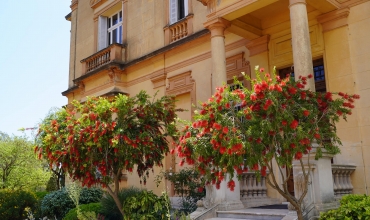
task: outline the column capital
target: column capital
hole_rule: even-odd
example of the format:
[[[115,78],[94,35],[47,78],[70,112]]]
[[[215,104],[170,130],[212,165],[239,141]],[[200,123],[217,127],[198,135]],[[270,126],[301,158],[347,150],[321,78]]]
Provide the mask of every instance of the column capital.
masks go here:
[[[230,21],[227,20],[219,17],[208,21],[203,24],[205,28],[209,29],[211,32],[211,37],[219,36],[224,37],[224,30],[230,26],[231,25]]]
[[[268,51],[268,44],[270,39],[270,35],[265,35],[263,36],[258,38],[251,41],[246,44],[246,48],[248,49],[250,53],[249,56],[253,56],[259,54],[263,52]]]
[[[289,7],[291,7],[296,4],[305,4],[306,6],[306,0],[289,0]]]

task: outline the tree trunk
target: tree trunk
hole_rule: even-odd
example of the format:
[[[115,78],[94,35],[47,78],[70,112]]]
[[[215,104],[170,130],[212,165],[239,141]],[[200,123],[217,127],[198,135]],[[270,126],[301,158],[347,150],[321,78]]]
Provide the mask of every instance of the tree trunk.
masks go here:
[[[118,191],[114,190],[116,191],[114,193],[108,184],[107,186],[107,190],[110,195],[111,195],[114,200],[116,204],[116,205],[118,208],[122,215],[122,220],[124,215],[124,214],[122,205],[118,197]]]
[[[298,220],[303,220],[304,219],[303,216],[302,210],[300,206],[297,210],[297,212]]]

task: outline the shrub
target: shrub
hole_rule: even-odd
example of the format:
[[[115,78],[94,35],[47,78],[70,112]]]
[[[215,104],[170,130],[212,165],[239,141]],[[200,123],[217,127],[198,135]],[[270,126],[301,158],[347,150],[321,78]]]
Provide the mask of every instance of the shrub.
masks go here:
[[[94,212],[96,215],[101,213],[101,203],[91,203],[87,204],[84,204],[79,206],[80,210],[82,213],[87,212]],[[64,220],[78,220],[77,213],[77,208],[73,208],[75,209],[72,209],[67,213],[63,219]]]
[[[73,202],[70,198],[65,188],[60,189],[62,190],[55,191],[50,193],[46,195],[42,201],[41,206],[42,215],[50,218],[54,218],[54,216],[59,220],[63,218],[71,209],[76,208]],[[102,196],[102,190],[98,188],[83,188],[80,197],[79,204],[86,204],[95,202],[99,202]]]
[[[325,213],[321,213],[320,218],[320,220],[340,220],[363,219],[370,219],[370,197],[366,195],[345,195],[347,196],[343,196],[340,202],[340,206],[338,209],[332,210],[329,211]]]
[[[47,191],[37,191],[39,192],[35,192],[36,197],[37,199],[37,203],[35,205],[35,209],[31,210],[35,218],[35,219],[39,219],[43,217],[42,215],[41,208],[41,203],[43,199],[48,193]]]
[[[157,186],[162,178],[162,174],[165,179],[170,181],[174,185],[174,189],[175,193],[181,197],[182,201],[182,205],[180,211],[186,215],[191,213],[197,209],[197,201],[201,199],[206,195],[205,191],[203,187],[201,175],[197,170],[189,168],[185,168],[177,172],[167,171],[162,173],[161,175],[157,176]]]
[[[123,205],[124,220],[137,219],[153,220],[162,219],[166,219],[166,214],[167,216],[170,207],[169,200],[166,193],[159,197],[151,191],[142,190],[138,196],[131,197],[126,199]]]
[[[106,220],[114,220],[121,219],[123,218],[121,213],[116,204],[112,196],[111,196],[107,193],[106,192],[101,200],[102,207],[101,212],[105,217]],[[127,199],[131,197],[137,196],[140,194],[141,190],[137,188],[131,187],[129,188],[124,188],[119,191],[118,195],[119,201],[120,199],[121,204],[124,204]]]
[[[20,191],[0,190],[0,219],[4,219],[19,220],[25,219],[27,216],[25,210],[26,207],[31,207],[29,208],[34,209],[36,208],[37,200],[36,195],[33,193],[25,191]]]

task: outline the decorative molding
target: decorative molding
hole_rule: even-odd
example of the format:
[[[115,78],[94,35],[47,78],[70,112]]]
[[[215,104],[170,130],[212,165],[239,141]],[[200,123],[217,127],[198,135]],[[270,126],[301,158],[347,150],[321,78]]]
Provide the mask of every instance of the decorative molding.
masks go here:
[[[249,88],[249,84],[245,79],[245,78],[242,73],[243,71],[245,75],[246,75],[250,77],[251,73],[250,62],[245,60],[244,53],[245,52],[243,52],[236,55],[226,58],[226,68],[227,80],[228,84],[232,84],[233,82],[234,77],[236,77],[239,81],[243,81],[245,86]]]
[[[78,0],[72,0],[70,7],[72,11],[76,10],[78,6]]]
[[[324,32],[326,32],[340,27],[347,26],[348,24],[348,18],[350,11],[350,9],[348,8],[344,8],[338,10],[321,15],[317,17],[318,22],[321,23],[323,31]]]
[[[195,81],[191,76],[191,71],[187,71],[189,72],[184,72],[184,73],[169,77],[168,80],[168,85],[166,89],[166,95],[170,95],[175,96],[190,93],[191,103],[192,104],[191,111],[193,115],[194,110],[193,103],[195,106],[196,102],[196,88]]]
[[[82,96],[85,92],[85,85],[82,81],[77,84],[77,85],[80,91],[80,93]]]
[[[196,0],[200,2],[205,6],[207,6],[209,14],[210,13],[211,13],[215,11],[218,4],[219,5],[221,1],[222,0]]]
[[[91,8],[95,9],[101,5],[102,4],[106,2],[108,0],[90,0],[90,4]]]
[[[211,38],[214,37],[218,36],[220,37],[224,37],[224,33],[225,29],[231,26],[231,22],[223,18],[219,17],[216,18],[211,20],[209,20],[203,24],[205,28],[209,29],[211,33]]]
[[[110,67],[109,72],[108,70],[108,75],[110,79],[110,82],[114,84],[122,82],[121,80],[121,76],[123,73],[123,71],[116,67]]]
[[[291,34],[287,34],[270,40],[269,47],[269,62],[271,66],[276,66],[277,68],[293,64],[293,57],[291,41]],[[323,55],[324,51],[324,46],[323,33],[321,29],[320,25],[317,24],[309,27],[310,40],[311,46],[312,57],[318,57]]]
[[[95,19],[104,13],[115,5],[122,1],[123,0],[113,0],[112,2],[107,5],[103,8],[98,11],[95,12],[94,10],[94,13],[93,19]],[[107,0],[100,0],[105,2]],[[97,6],[98,7],[97,5],[95,8],[95,10]]]
[[[270,35],[265,35],[261,37],[251,41],[246,44],[246,48],[248,49],[250,53],[249,55],[250,57],[261,53],[264,52],[268,51],[268,46],[270,38]]]
[[[151,74],[150,75],[150,80],[152,81],[153,85],[153,89],[155,89],[160,87],[165,86],[166,79],[166,75],[167,75],[164,70],[163,68],[162,70],[160,70],[156,71]]]

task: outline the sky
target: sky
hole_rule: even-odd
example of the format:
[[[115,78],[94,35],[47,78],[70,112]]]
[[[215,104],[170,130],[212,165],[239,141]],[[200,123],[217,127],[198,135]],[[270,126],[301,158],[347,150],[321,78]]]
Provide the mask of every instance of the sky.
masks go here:
[[[69,55],[70,39],[70,22],[64,18],[71,11],[70,7],[70,0],[22,0],[18,1],[10,0],[1,0],[0,15],[0,82],[0,131],[12,135],[24,135],[19,129],[34,127],[44,118],[51,108],[60,107],[67,104],[67,98],[61,95],[61,92],[68,89]],[[26,135],[30,136],[32,132],[26,131]]]

